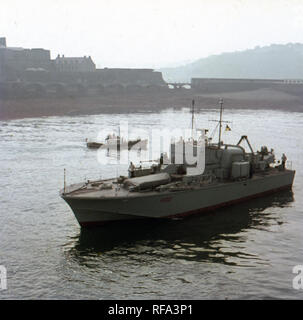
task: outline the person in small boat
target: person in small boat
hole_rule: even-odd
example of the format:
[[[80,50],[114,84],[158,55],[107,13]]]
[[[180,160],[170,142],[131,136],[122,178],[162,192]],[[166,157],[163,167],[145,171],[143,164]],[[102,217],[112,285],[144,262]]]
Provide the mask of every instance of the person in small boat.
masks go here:
[[[287,160],[287,157],[286,156],[283,152],[281,160],[282,161],[282,165],[283,171],[285,169],[285,165]]]
[[[132,178],[134,177],[135,166],[131,161],[130,164],[128,171],[129,171],[129,177]]]
[[[165,154],[161,153],[160,160],[160,165],[163,165],[164,161],[164,155]]]

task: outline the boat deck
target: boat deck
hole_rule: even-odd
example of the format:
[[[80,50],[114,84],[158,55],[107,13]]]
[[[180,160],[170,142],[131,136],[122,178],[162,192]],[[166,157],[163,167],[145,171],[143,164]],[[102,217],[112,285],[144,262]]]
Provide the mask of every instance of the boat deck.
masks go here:
[[[130,192],[129,190],[125,188],[121,185],[117,183],[117,179],[107,179],[109,180],[90,181],[90,182],[75,184],[66,187],[65,190],[60,191],[62,197],[65,198],[90,199],[111,198],[117,198],[142,197],[151,196],[159,193],[160,191],[151,190]],[[188,185],[184,184],[181,189],[177,190],[169,190],[161,191],[161,194],[169,193],[168,194],[184,191],[198,189],[208,188],[212,186],[217,186],[235,183],[236,181],[230,181],[221,182],[215,181],[206,185],[196,184],[192,184]],[[254,180],[261,179],[267,176],[281,175],[288,174],[294,170],[285,169],[284,171],[280,171],[277,169],[272,168],[272,169],[262,172],[255,173],[249,180],[253,179]],[[249,179],[243,179],[242,182]]]

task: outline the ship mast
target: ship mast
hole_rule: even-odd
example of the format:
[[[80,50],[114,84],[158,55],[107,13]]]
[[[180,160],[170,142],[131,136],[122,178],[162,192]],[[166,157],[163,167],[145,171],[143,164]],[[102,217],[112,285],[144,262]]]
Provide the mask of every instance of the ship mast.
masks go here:
[[[195,100],[192,100],[192,126],[191,130],[192,138],[193,140],[193,135],[194,121],[194,108]]]
[[[222,120],[223,114],[223,100],[222,97],[219,101],[220,107],[220,116],[219,120],[210,120],[208,121],[213,121],[218,123],[218,124],[215,129],[216,132],[218,125],[219,127],[219,131],[218,144],[218,148],[220,148],[222,141],[221,142],[222,130],[222,123],[228,123],[231,121],[224,121]]]
[[[222,121],[223,105],[223,99],[221,98],[219,102],[220,106],[220,113],[219,128],[219,135],[218,146],[220,149],[221,141],[221,137],[222,125]]]

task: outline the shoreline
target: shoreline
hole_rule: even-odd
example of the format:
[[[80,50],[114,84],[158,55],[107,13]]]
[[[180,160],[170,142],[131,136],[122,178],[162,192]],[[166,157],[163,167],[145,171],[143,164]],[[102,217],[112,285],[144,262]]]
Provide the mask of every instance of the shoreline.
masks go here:
[[[273,110],[293,112],[303,112],[303,96],[293,95],[284,92],[265,89],[249,91],[207,93],[199,93],[184,89],[178,91],[137,94],[109,94],[101,96],[77,96],[46,98],[34,98],[3,100],[0,99],[0,121],[7,121],[16,119],[31,118],[50,116],[71,116],[116,113],[145,112],[157,112],[168,109],[181,109],[187,107],[191,107],[191,100],[195,99],[195,107],[197,111],[204,109],[214,109],[218,108],[218,102],[220,98],[224,98],[224,104],[226,109],[268,110]]]

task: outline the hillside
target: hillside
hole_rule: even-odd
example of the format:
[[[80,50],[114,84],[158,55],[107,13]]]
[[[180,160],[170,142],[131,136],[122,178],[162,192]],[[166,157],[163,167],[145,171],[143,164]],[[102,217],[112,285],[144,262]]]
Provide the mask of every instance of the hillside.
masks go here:
[[[169,82],[177,82],[190,81],[190,79],[195,77],[212,78],[244,78],[277,79],[303,79],[303,44],[297,43],[290,43],[285,45],[274,44],[264,47],[256,47],[253,49],[210,56],[180,67],[159,69],[163,74],[164,79]]]

